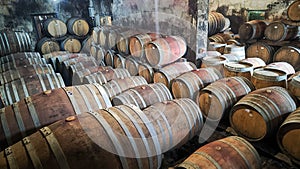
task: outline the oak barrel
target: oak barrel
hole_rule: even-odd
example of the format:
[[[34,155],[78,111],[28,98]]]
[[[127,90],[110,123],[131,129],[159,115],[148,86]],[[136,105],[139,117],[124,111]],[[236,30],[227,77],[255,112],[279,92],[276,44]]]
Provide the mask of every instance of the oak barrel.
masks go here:
[[[21,53],[16,53],[8,55],[1,57],[0,58],[0,63],[3,64],[10,62],[15,62],[17,60],[23,60],[29,58],[37,58],[37,59],[41,58],[41,57],[40,53],[36,52],[19,52]]]
[[[105,52],[105,50],[101,47],[98,45],[91,45],[90,50],[90,55],[95,58],[98,63],[104,60]]]
[[[264,37],[264,32],[267,26],[268,26],[268,22],[264,20],[252,20],[247,22],[246,22],[241,25],[238,31],[239,36],[241,41],[244,42],[255,39],[260,39]]]
[[[271,23],[266,27],[264,34],[266,38],[267,39],[269,40],[279,42],[277,41],[291,40],[295,38],[298,34],[298,26],[293,26],[287,25],[279,21],[275,21]]]
[[[122,55],[117,53],[118,54],[114,54],[113,59],[113,64],[114,66],[112,67],[117,68],[125,68],[126,66],[125,67],[125,62],[126,58]]]
[[[116,52],[112,50],[107,50],[106,54],[104,56],[104,62],[106,66],[112,66],[113,68],[114,65],[113,61],[114,55]]]
[[[36,50],[42,54],[46,54],[56,51],[60,51],[60,46],[58,42],[54,39],[50,39],[50,38],[45,37],[39,40],[38,41],[36,45]]]
[[[47,73],[51,74],[55,74],[55,73],[51,65],[49,64],[42,65],[38,64],[34,64],[36,65],[26,65],[22,67],[18,67],[14,69],[8,70],[10,71],[2,72],[0,75],[0,79],[1,85],[10,82],[19,78],[33,75],[38,74],[47,74]]]
[[[279,48],[276,52],[273,57],[273,61],[276,62],[287,62],[293,66],[296,71],[300,70],[300,48],[295,47],[291,46],[282,46],[284,47]]]
[[[251,58],[256,57],[260,58],[267,64],[273,61],[273,56],[275,52],[275,48],[274,47],[267,44],[263,42],[256,42],[252,44],[246,49],[246,58]]]
[[[172,92],[174,98],[189,98],[195,100],[198,91],[210,84],[222,78],[223,78],[219,71],[217,69],[213,68],[201,68],[199,69],[190,71],[183,74],[179,76],[174,79],[171,86]]]
[[[71,53],[79,53],[81,51],[82,45],[81,47],[81,42],[77,39],[74,37],[68,36],[70,37],[68,37],[60,43],[60,46],[62,50],[67,51]]]
[[[154,75],[154,71],[152,67],[148,64],[147,63],[139,62],[138,65],[138,74],[139,76],[143,76],[148,83],[152,83],[153,81]]]
[[[264,138],[269,137],[275,134],[278,128],[289,113],[293,112],[296,108],[296,103],[286,89],[278,86],[272,86],[274,87],[269,87],[255,90],[244,97],[235,104],[231,110],[229,116],[231,127],[241,136],[251,141],[258,141]]]
[[[300,75],[295,75],[297,76],[289,77],[291,78],[288,82],[288,89],[290,92],[291,93],[300,101]]]
[[[73,18],[68,19],[66,25],[67,25],[67,29],[68,31],[71,35],[75,35],[81,37],[88,35],[88,34],[90,30],[89,24],[88,23],[85,19],[76,17],[71,17]]]
[[[251,81],[251,79],[253,72],[253,65],[248,63],[231,62],[228,62],[224,64],[224,73],[225,77],[229,77],[240,76],[244,77]]]
[[[255,169],[262,168],[262,165],[260,156],[256,150],[249,142],[242,138],[237,136],[230,136],[225,138],[214,141],[205,145],[201,147],[197,150],[184,161],[177,166],[186,169],[200,169],[198,168],[205,169],[217,168],[246,169]]]
[[[63,67],[63,63],[64,61],[79,57],[87,57],[87,55],[86,54],[78,53],[68,53],[66,54],[60,55],[56,57],[56,62],[55,60],[56,64],[55,62],[56,66],[56,68],[58,72],[62,72]]]
[[[196,97],[196,101],[206,119],[213,121],[219,121],[223,118],[227,118],[228,116],[227,111],[231,109],[232,106],[243,97],[255,89],[252,83],[247,79],[243,77],[227,77],[229,78],[224,78],[212,83],[201,90],[199,92]]]
[[[227,58],[223,56],[205,56],[207,57],[203,57],[202,60],[201,68],[204,68],[211,67],[215,68],[220,72],[223,77],[224,75],[224,63],[228,62]]]
[[[65,87],[64,81],[59,73],[55,73],[57,74],[38,74],[21,78],[15,80],[0,86],[1,94],[4,102],[6,106],[11,105],[16,102],[20,101],[20,100],[32,95],[40,93],[44,91],[51,90],[57,88]]]
[[[168,65],[160,69],[156,72],[155,71],[153,79],[154,83],[162,83],[169,88],[171,88],[171,86],[172,80],[184,73],[196,69],[196,66],[189,62],[175,62],[175,63]]]
[[[87,76],[83,77],[83,81],[82,79],[83,84],[91,83],[95,83],[104,84],[111,80],[116,79],[122,78],[129,77],[131,76],[127,69],[121,68],[117,68],[113,69],[107,69],[99,71],[95,73],[93,73]]]
[[[146,80],[141,76],[132,76],[123,78],[115,79],[114,79],[102,85],[103,87],[106,91],[108,95],[111,99],[117,95],[130,88],[136,87],[142,85],[148,84]]]
[[[277,132],[277,142],[281,150],[290,157],[291,157],[292,161],[293,161],[299,165],[300,163],[299,144],[300,140],[299,136],[300,128],[300,111],[299,107],[289,115],[280,126]]]
[[[135,76],[138,75],[138,62],[132,57],[126,57],[124,63],[125,67],[129,72],[131,76]]]
[[[208,38],[210,41],[210,42],[214,42],[226,44],[228,40],[232,39],[232,36],[230,34],[226,33],[218,33],[216,34],[215,34],[211,36]]]
[[[131,55],[136,58],[140,59],[144,57],[145,57],[145,46],[150,42],[162,37],[160,34],[154,33],[143,33],[145,34],[140,33],[142,34],[137,34],[131,37],[129,41],[129,50]]]
[[[172,63],[180,58],[185,54],[187,50],[187,46],[186,42],[183,37],[177,36],[168,36],[163,38],[159,38],[153,41],[148,43],[145,47],[145,55],[148,62],[151,66],[161,66]]]
[[[222,13],[212,11],[210,13],[209,11],[208,20],[208,36],[211,36],[222,31],[222,29],[223,31],[226,25],[226,20]]]
[[[94,67],[90,67],[83,69],[75,71],[74,72],[72,76],[72,85],[78,85],[83,84],[83,78],[90,75],[101,71],[107,70],[111,70],[114,69],[110,66],[92,66]]]
[[[295,70],[293,66],[290,64],[286,62],[273,62],[269,64],[264,67],[264,68],[271,69],[279,70],[284,71],[287,75],[288,76],[295,74]]]
[[[171,94],[169,90],[164,84],[160,83],[155,83],[151,84],[147,84],[135,87],[125,91],[122,93],[114,97],[112,100],[113,105],[130,104],[136,105],[138,107],[142,109],[143,109],[155,103],[160,102],[167,100],[171,100],[173,99]]]
[[[69,116],[79,114],[90,111],[97,110],[103,108],[111,107],[111,103],[107,94],[104,88],[97,84],[86,84],[88,85],[73,86],[61,88],[56,89],[47,91],[28,97],[24,99],[11,105],[1,109],[0,134],[0,148],[3,150],[7,145],[11,145],[19,141],[26,136],[31,134],[43,126],[48,125],[54,122],[65,118]]]
[[[297,1],[295,1],[291,4],[289,6],[287,10],[287,15],[290,20],[295,21],[300,21],[300,2],[296,0]]]
[[[49,18],[44,21],[43,26],[44,31],[48,37],[52,37],[57,38],[65,36],[67,33],[67,27],[65,23],[60,19],[56,18]]]
[[[260,69],[255,69],[251,78],[251,80],[257,90],[258,89],[273,86],[280,86],[286,88],[287,86],[287,76],[286,72],[279,70],[263,68],[258,68]]]
[[[130,30],[123,31],[118,33],[117,38],[117,49],[119,53],[126,54],[126,55],[130,54],[130,39],[133,35],[134,36],[140,32],[141,31],[138,31],[134,29],[130,29]]]

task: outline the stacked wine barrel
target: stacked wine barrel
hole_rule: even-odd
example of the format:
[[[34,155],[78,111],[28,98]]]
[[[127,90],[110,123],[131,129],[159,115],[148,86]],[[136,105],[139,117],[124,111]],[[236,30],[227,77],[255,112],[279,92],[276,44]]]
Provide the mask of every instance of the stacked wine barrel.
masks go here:
[[[60,19],[56,18],[50,18],[44,21],[43,26],[43,35],[41,39],[39,39],[36,45],[36,50],[40,52],[42,54],[47,54],[56,51],[67,51],[71,53],[76,53],[80,52],[82,47],[84,44],[85,40],[89,38],[90,28],[90,26],[86,19],[77,17],[73,17],[71,18],[70,18],[65,22]]]
[[[30,52],[32,48],[31,46],[32,44],[31,39],[28,33],[23,31],[1,30],[3,31],[0,31],[0,57],[3,56],[15,53],[22,52]]]

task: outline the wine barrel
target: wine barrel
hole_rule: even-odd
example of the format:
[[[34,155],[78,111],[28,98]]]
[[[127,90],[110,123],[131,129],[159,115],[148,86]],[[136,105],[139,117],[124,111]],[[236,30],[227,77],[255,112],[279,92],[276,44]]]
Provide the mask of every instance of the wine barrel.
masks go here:
[[[125,68],[126,66],[125,65],[125,61],[126,59],[120,54],[116,53],[115,55],[114,53],[113,60],[113,67],[116,68]]]
[[[221,56],[221,54],[224,54],[224,50],[226,45],[226,43],[213,42],[209,42],[208,50],[215,51],[219,52]]]
[[[67,37],[66,39],[62,41],[60,45],[62,50],[69,51],[67,52],[74,53],[79,53],[81,51],[82,45],[81,47],[81,42],[77,39],[73,37]]]
[[[238,31],[239,36],[241,41],[244,42],[255,39],[260,39],[264,37],[264,34],[265,30],[269,23],[267,21],[263,20],[252,20],[247,22],[246,22],[241,25]]]
[[[87,55],[85,54],[77,53],[71,54],[73,53],[66,53],[68,54],[59,55],[56,59],[56,67],[58,72],[62,72],[63,67],[63,63],[64,61],[79,57],[87,57]]]
[[[173,99],[171,94],[169,90],[164,84],[160,83],[155,83],[151,84],[148,84],[139,86],[129,89],[118,95],[113,98],[112,101],[113,105],[118,106],[116,105],[127,104],[131,104],[135,105],[140,108],[143,109],[155,103],[160,102],[167,100],[171,100]]]
[[[175,63],[168,65],[160,69],[156,72],[155,71],[153,79],[154,83],[162,83],[169,88],[171,88],[171,86],[172,80],[184,73],[196,69],[196,66],[189,62],[175,62]]]
[[[220,121],[222,118],[225,119],[228,117],[227,111],[240,99],[255,89],[252,83],[247,79],[243,77],[230,77],[228,78],[224,78],[212,83],[203,89],[198,93],[196,97],[196,101],[207,120],[214,121]]]
[[[295,47],[291,46],[284,46],[280,48],[276,51],[276,52],[273,57],[273,61],[276,62],[286,62],[290,64],[294,67],[295,70],[300,70],[300,48]]]
[[[275,53],[275,49],[274,47],[267,44],[263,42],[256,42],[252,44],[246,49],[246,58],[249,58],[256,57],[260,58],[267,64],[271,62],[272,62],[274,53]]]
[[[58,70],[56,66],[56,59],[61,55],[65,55],[69,53],[70,52],[64,51],[56,51],[46,54],[45,54],[41,56],[46,59],[48,63],[52,65],[55,71],[58,72]]]
[[[138,64],[138,75],[144,77],[145,79],[148,83],[152,83],[153,81],[154,75],[154,71],[153,69],[149,64],[140,62]]]
[[[79,62],[75,64],[74,64],[69,67],[67,76],[67,80],[65,80],[66,84],[70,85],[75,84],[74,82],[79,79],[74,78],[76,75],[77,77],[76,72],[88,72],[92,73],[98,70],[100,66],[97,66],[97,63],[93,60],[89,60],[85,61]],[[103,66],[102,66],[100,67],[105,67]]]
[[[114,67],[112,66],[114,66],[113,61],[114,54],[117,53],[115,51],[111,50],[107,50],[107,51],[104,57],[104,61],[105,65],[110,66]]]
[[[128,30],[120,32],[119,33],[117,36],[117,48],[118,52],[126,55],[130,54],[130,38],[135,35],[139,33],[141,31],[133,30],[135,29],[131,29],[129,30]]]
[[[126,57],[125,62],[124,60],[125,67],[129,72],[131,76],[135,76],[138,75],[138,62],[132,57]]]
[[[246,169],[251,169],[249,168],[255,169],[262,168],[262,165],[260,156],[256,150],[249,142],[242,138],[237,136],[230,136],[225,138],[214,141],[203,146],[197,150],[184,161],[177,166],[187,169],[200,169],[198,168],[204,169],[217,168]]]
[[[21,59],[13,60],[12,62],[8,62],[0,65],[0,71],[1,73],[7,71],[12,70],[10,69],[15,69],[15,68],[24,66],[25,65],[42,64],[47,64],[46,59],[42,58],[24,58],[26,59]]]
[[[255,90],[244,97],[235,104],[231,110],[229,118],[232,127],[238,134],[247,139],[251,141],[258,141],[264,138],[269,137],[275,134],[278,128],[285,118],[287,114],[293,112],[296,108],[296,103],[285,88],[275,86]]]
[[[36,50],[42,54],[43,56],[43,54],[47,54],[55,51],[60,51],[60,46],[58,42],[56,40],[45,37],[39,40],[38,41],[36,45]]]
[[[224,75],[224,63],[228,62],[229,61],[225,58],[227,57],[221,56],[207,56],[202,58],[202,62],[201,67],[204,68],[211,67],[215,68],[220,72],[223,77]]]
[[[211,36],[215,34],[220,32],[220,31],[224,30],[224,29],[226,25],[226,21],[224,16],[223,15],[223,14],[217,12],[211,11],[210,10],[208,17],[208,36]]]
[[[1,109],[0,140],[0,147],[2,150],[8,145],[12,145],[26,136],[31,134],[35,131],[42,127],[72,115],[80,114],[88,111],[92,111],[97,110],[103,108],[111,107],[111,102],[110,102],[106,92],[103,87],[97,84],[86,84],[88,85],[73,86],[55,89],[51,90],[28,97],[10,106]]]
[[[108,69],[102,70],[98,72],[91,74],[87,76],[83,77],[83,84],[94,83],[104,84],[111,80],[116,79],[128,77],[130,77],[130,74],[127,69],[121,68],[116,68],[114,69]]]
[[[20,101],[20,100],[32,95],[40,93],[44,91],[51,90],[57,88],[65,87],[64,81],[59,73],[55,73],[57,74],[38,74],[21,78],[15,80],[5,84],[1,87],[2,89],[1,94],[4,102],[6,106],[11,105],[16,102]]]
[[[272,69],[262,68],[261,68],[254,70],[253,73],[251,80],[257,90],[258,89],[273,86],[280,86],[286,88],[287,86],[287,75],[284,71]]]
[[[187,49],[187,45],[185,41],[182,37],[176,36],[168,36],[163,38],[159,38],[145,45],[145,55],[148,62],[151,66],[161,66],[172,63],[180,58],[186,53]]]
[[[266,64],[261,58],[255,57],[251,57],[253,58],[247,58],[240,61],[239,62],[241,63],[252,64],[253,68],[254,69],[266,66]]]
[[[21,53],[16,53],[8,55],[1,57],[0,58],[0,63],[3,64],[10,62],[15,62],[17,60],[23,60],[29,58],[37,58],[37,59],[41,58],[41,55],[37,52],[19,52]]]
[[[101,71],[107,70],[111,70],[114,69],[110,66],[92,66],[94,67],[90,67],[80,70],[76,71],[76,69],[73,73],[72,80],[72,85],[78,85],[83,84],[83,78],[90,75]]]
[[[300,101],[300,75],[298,75],[291,77],[291,78],[288,82],[288,89],[290,92],[291,93]]]
[[[245,59],[245,46],[228,45],[227,45],[226,45],[224,49],[224,54],[229,54],[234,55],[238,57],[238,61],[239,60]]]
[[[5,30],[0,32],[0,49],[1,47],[0,56],[2,56],[9,55],[9,54],[21,52],[31,51],[31,40],[27,32]]]
[[[226,53],[222,55],[221,56],[226,58],[227,62],[237,62],[241,60],[245,59],[245,55],[241,57],[241,56],[233,54],[226,54]]]
[[[228,40],[232,39],[232,36],[230,34],[226,33],[218,33],[216,34],[215,34],[211,36],[208,38],[210,41],[210,42],[214,42],[226,44]]]
[[[99,44],[102,47],[107,50],[109,49],[113,50],[110,47],[111,44],[108,43],[114,43],[116,42],[112,39],[115,37],[117,37],[112,35],[114,32],[115,34],[114,30],[119,28],[121,27],[109,25],[104,25],[106,26],[101,26],[100,29],[98,38]],[[108,36],[110,35],[111,37]]]
[[[299,166],[300,162],[300,156],[299,152],[300,152],[298,144],[296,144],[300,142],[298,135],[299,137],[300,123],[299,119],[300,115],[300,110],[298,107],[295,111],[290,114],[280,126],[277,133],[277,142],[279,146],[283,153],[287,154],[292,160],[294,162],[298,164]]]
[[[287,75],[288,76],[295,74],[295,70],[293,66],[290,64],[286,62],[274,62],[272,63],[271,63],[265,66],[266,69],[272,69],[284,71]]]
[[[180,98],[189,98],[195,100],[198,91],[210,84],[222,78],[222,76],[218,70],[214,68],[201,68],[199,69],[190,71],[183,74],[177,77],[173,80],[172,85],[171,87],[173,96],[177,99]]]
[[[297,37],[298,33],[298,26],[293,26],[287,25],[279,21],[275,21],[275,22],[270,23],[266,28],[264,32],[266,39],[273,41],[277,41],[291,40]]]
[[[158,138],[160,143],[161,149],[163,153],[179,147],[191,140],[194,136],[199,134],[200,130],[203,126],[203,117],[201,112],[199,108],[196,103],[192,100],[187,98],[183,98],[179,99],[175,99],[170,101],[165,101],[156,103],[143,110],[144,114],[149,118],[149,122],[152,122],[156,126],[161,126],[160,128],[156,128],[156,133],[158,133]]]
[[[101,47],[98,45],[91,45],[90,50],[90,55],[95,58],[98,63],[102,62],[104,59],[105,54],[105,50]]]
[[[136,58],[141,59],[145,57],[145,46],[150,42],[162,37],[160,34],[154,33],[146,33],[142,34],[137,34],[131,37],[129,41],[129,50],[131,55]]]
[[[57,38],[65,36],[67,33],[67,27],[65,23],[61,20],[57,18],[49,18],[45,20],[43,24],[43,28],[45,33],[48,37],[52,37]]]
[[[88,35],[88,34],[90,30],[89,25],[87,21],[85,19],[76,17],[71,17],[73,18],[68,19],[66,25],[67,25],[67,29],[68,31],[71,35],[75,35],[80,37],[84,37],[84,36]]]
[[[300,21],[300,11],[299,13],[300,9],[299,11],[300,7],[298,6],[300,6],[300,2],[299,1],[295,1],[291,4],[290,4],[287,10],[287,15],[290,20],[295,21]]]
[[[248,63],[231,62],[229,62],[224,64],[224,73],[225,77],[230,77],[239,76],[244,77],[251,81],[251,79],[253,72],[253,65]]]
[[[29,76],[37,74],[47,74],[47,73],[51,74],[55,74],[55,73],[51,65],[49,64],[45,64],[47,65],[26,65],[22,67],[17,67],[16,69],[12,69],[8,71],[4,72],[0,74],[0,80],[2,86],[4,84],[20,78],[23,77]]]
[[[92,36],[91,34],[92,40],[92,41],[95,45],[99,45],[100,41],[99,40],[100,29],[101,31],[100,27],[93,27],[92,30],[93,28],[92,32]]]
[[[138,86],[147,84],[147,82],[143,77],[139,76],[132,76],[123,78],[115,79],[114,79],[102,85],[104,89],[105,89],[107,93],[111,100],[112,99],[117,95],[131,88],[137,87]]]

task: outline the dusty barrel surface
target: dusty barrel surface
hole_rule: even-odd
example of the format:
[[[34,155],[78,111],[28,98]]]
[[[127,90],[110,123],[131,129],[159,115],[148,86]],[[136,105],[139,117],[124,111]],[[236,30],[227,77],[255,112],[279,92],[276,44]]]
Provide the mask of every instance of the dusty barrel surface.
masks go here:
[[[250,58],[252,57],[248,58],[247,58],[240,61],[240,63],[252,64],[253,68],[253,69],[266,66],[266,64],[261,58],[255,57]]]
[[[111,103],[107,94],[104,88],[97,84],[87,84],[89,85],[84,85],[67,87],[50,90],[28,97],[17,102],[10,106],[1,109],[0,136],[1,149],[5,148],[8,145],[10,145],[19,141],[26,136],[31,134],[38,129],[44,126],[65,118],[71,115],[81,114],[81,113],[100,109],[104,108],[111,107]]]
[[[128,89],[133,88],[139,86],[148,84],[146,80],[143,77],[139,76],[131,76],[129,77],[122,78],[116,79],[114,79],[102,85],[103,87],[106,91],[111,100],[117,95],[120,94]]]
[[[16,102],[20,101],[20,100],[32,95],[40,93],[44,91],[51,90],[58,88],[65,87],[64,81],[59,73],[55,73],[57,74],[39,74],[17,79],[8,83],[7,83],[0,87],[2,97],[6,106],[11,105]]]
[[[295,47],[291,46],[284,46],[280,48],[279,48],[274,55],[273,60],[275,62],[286,62],[290,64],[294,67],[295,70],[300,70],[300,48]]]
[[[300,21],[300,11],[299,13],[300,9],[299,5],[300,7],[300,3],[299,1],[295,1],[288,7],[287,11],[287,15],[290,20],[295,21]]]
[[[273,86],[280,86],[286,88],[287,86],[287,76],[286,72],[279,70],[263,68],[259,68],[259,69],[254,70],[252,75],[251,80],[257,90],[258,89]]]
[[[39,65],[34,64],[36,65],[26,65],[22,67],[18,67],[14,69],[8,70],[10,71],[3,72],[0,74],[0,78],[1,84],[2,85],[6,83],[10,82],[19,78],[33,75],[38,74],[47,74],[47,73],[51,74],[55,74],[55,73],[52,66],[49,64],[41,65],[37,64]]]
[[[298,107],[295,111],[290,114],[280,126],[277,133],[277,142],[281,150],[290,157],[292,158],[292,160],[298,164],[300,164],[300,160],[299,147],[297,143],[299,143],[300,141],[298,135],[299,137],[300,127],[300,110]]]
[[[150,42],[162,37],[160,34],[154,33],[145,33],[143,34],[138,34],[131,37],[129,41],[129,50],[131,55],[136,58],[140,59],[144,57],[145,57],[145,46]]]
[[[0,63],[3,64],[11,62],[14,62],[18,60],[23,60],[28,58],[32,58],[33,60],[33,58],[40,59],[41,57],[40,53],[36,52],[19,52],[21,53],[16,53],[4,56],[0,58]]]
[[[158,137],[160,144],[162,152],[166,152],[170,150],[181,146],[190,140],[199,133],[203,125],[203,117],[201,111],[194,101],[190,99],[186,98],[177,99],[156,103],[150,106],[143,110],[143,111],[147,116],[149,118],[149,122],[151,122],[156,126],[162,126],[156,129],[156,133],[158,133]]]
[[[238,102],[234,105],[230,112],[230,118],[229,116],[231,126],[235,129],[238,134],[247,139],[253,141],[257,141],[275,134],[281,124],[287,115],[292,112],[296,109],[296,103],[286,89],[276,86],[274,87],[269,87],[255,90],[243,98]]]
[[[293,26],[287,25],[279,21],[277,21],[270,23],[266,28],[264,34],[267,39],[274,41],[279,41],[290,40],[295,39],[298,33],[298,28],[297,26]]]
[[[47,64],[46,59],[42,58],[27,58],[25,59],[20,59],[11,61],[13,62],[8,62],[0,65],[0,71],[1,73],[7,71],[11,70],[12,69],[16,69],[17,67],[21,67],[25,65],[42,64]]]
[[[79,36],[80,37],[85,36],[89,33],[90,29],[88,22],[84,19],[82,18],[74,17],[69,19],[68,19],[66,24],[68,32],[73,35]]]
[[[95,83],[104,84],[111,80],[116,79],[122,78],[129,77],[131,76],[127,69],[121,68],[116,68],[114,69],[108,69],[102,70],[98,72],[91,74],[87,76],[83,77],[83,82],[84,84],[89,83]]]
[[[251,81],[251,77],[253,73],[253,66],[252,64],[236,62],[229,62],[224,64],[224,73],[225,77],[229,77],[240,76],[244,77]]]
[[[159,38],[153,41],[148,43],[145,47],[145,55],[148,62],[151,66],[161,66],[172,63],[180,58],[186,53],[187,49],[187,45],[185,41],[182,37],[176,36],[168,36],[163,38]]]
[[[267,64],[273,61],[273,56],[275,52],[275,48],[274,47],[267,44],[263,42],[256,42],[252,44],[246,49],[246,58],[251,58],[256,57],[260,58]]]
[[[162,83],[168,87],[169,89],[171,86],[172,80],[177,77],[186,72],[196,69],[194,65],[192,63],[188,62],[175,62],[175,63],[168,65],[160,69],[156,72],[155,71],[153,79],[154,83]]]
[[[204,116],[208,119],[212,121],[218,121],[224,118],[228,117],[227,110],[228,110],[243,97],[249,93],[254,90],[253,84],[247,79],[243,77],[231,77],[227,78],[224,78],[212,83],[206,87],[201,90],[197,95],[196,101],[200,108]]]
[[[203,146],[197,150],[183,162],[177,166],[182,167],[186,169],[196,169],[201,168],[205,169],[216,168],[226,168],[241,169],[260,168],[262,167],[261,160],[260,156],[256,150],[249,142],[244,139],[240,137],[234,136],[230,136],[207,144]]]
[[[241,25],[239,29],[238,33],[240,37],[240,38],[243,42],[255,39],[259,39],[263,37],[264,36],[264,32],[266,28],[268,25],[267,21],[261,20],[253,20],[248,22],[247,22]]]
[[[199,69],[190,71],[183,74],[175,78],[172,83],[172,93],[175,99],[176,98],[189,98],[195,100],[198,91],[210,84],[222,78],[224,78],[223,77],[217,69],[213,68],[201,68]]]
[[[65,23],[61,20],[57,18],[48,18],[48,19],[44,21],[43,25],[44,31],[47,35],[47,36],[51,37],[55,37],[56,38],[65,36],[67,33],[67,27]]]
[[[148,84],[135,87],[128,90],[114,97],[112,100],[113,105],[129,104],[133,104],[137,106],[142,109],[143,109],[155,103],[160,102],[167,100],[172,100],[173,98],[169,90],[164,84],[160,83],[155,83],[151,84]]]

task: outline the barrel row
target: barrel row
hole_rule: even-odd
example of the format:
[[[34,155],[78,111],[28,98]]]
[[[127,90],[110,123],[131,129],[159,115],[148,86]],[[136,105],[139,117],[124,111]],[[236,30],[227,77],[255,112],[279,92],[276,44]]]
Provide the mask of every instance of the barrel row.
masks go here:
[[[0,56],[3,56],[15,53],[22,52],[27,52],[32,50],[32,44],[31,39],[28,33],[26,32],[5,30],[0,32]]]

